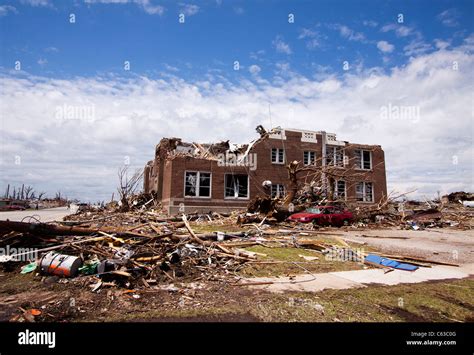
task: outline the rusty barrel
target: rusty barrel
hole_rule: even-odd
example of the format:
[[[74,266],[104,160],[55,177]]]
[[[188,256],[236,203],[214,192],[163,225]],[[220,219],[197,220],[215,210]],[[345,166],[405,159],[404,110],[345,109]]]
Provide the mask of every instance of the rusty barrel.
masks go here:
[[[79,269],[82,265],[82,260],[77,257],[53,252],[49,252],[42,257],[40,261],[40,269],[43,273],[61,276],[69,277],[73,277],[77,275]]]

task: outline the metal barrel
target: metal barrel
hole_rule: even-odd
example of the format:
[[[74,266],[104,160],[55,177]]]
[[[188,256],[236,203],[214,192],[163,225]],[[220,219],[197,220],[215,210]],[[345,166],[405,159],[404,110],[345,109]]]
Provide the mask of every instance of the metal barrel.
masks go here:
[[[69,277],[73,277],[77,275],[79,269],[82,265],[82,261],[80,258],[73,256],[49,252],[42,257],[40,263],[40,269],[43,273],[61,276]]]

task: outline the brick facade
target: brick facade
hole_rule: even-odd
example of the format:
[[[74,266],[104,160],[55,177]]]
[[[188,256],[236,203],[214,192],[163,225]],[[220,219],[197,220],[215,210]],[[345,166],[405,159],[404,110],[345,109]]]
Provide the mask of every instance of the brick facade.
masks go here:
[[[171,214],[182,212],[188,213],[198,211],[206,212],[210,211],[225,212],[237,209],[245,209],[249,201],[259,195],[269,195],[272,190],[277,191],[282,184],[287,192],[289,187],[289,179],[286,163],[297,160],[302,166],[305,152],[311,152],[311,158],[316,158],[315,167],[331,164],[323,156],[332,156],[334,147],[340,153],[334,161],[338,161],[342,167],[333,168],[337,175],[337,169],[345,172],[345,177],[339,185],[339,191],[345,190],[344,200],[350,203],[375,203],[387,196],[384,152],[380,146],[355,144],[335,140],[335,134],[290,129],[286,129],[277,134],[272,134],[257,141],[249,151],[250,162],[249,166],[220,166],[219,161],[185,154],[178,154],[171,157],[164,157],[157,151],[155,159],[147,164],[144,171],[144,188],[146,192],[156,193],[166,211]],[[200,180],[205,197],[185,196],[185,179],[192,181]],[[308,183],[316,173],[310,171],[298,174],[298,185]],[[283,163],[272,162],[272,149],[280,149],[284,151]],[[226,185],[226,174],[230,174],[227,178],[229,194],[241,191],[247,197],[225,197]],[[233,175],[240,175],[238,183],[244,188],[235,188],[236,184]],[[274,157],[277,161],[283,152],[274,151]],[[270,181],[273,187],[263,187],[264,181]],[[244,175],[248,176],[248,191],[245,190],[246,179]],[[361,154],[365,163],[359,163]],[[193,192],[194,185],[188,184]],[[359,168],[364,165],[365,171]],[[210,192],[206,186],[210,185]]]

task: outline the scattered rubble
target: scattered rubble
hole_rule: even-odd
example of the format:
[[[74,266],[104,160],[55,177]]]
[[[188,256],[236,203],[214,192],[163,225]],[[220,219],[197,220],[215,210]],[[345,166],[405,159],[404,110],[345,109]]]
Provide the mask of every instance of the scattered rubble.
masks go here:
[[[247,212],[237,211],[228,214],[210,213],[198,213],[175,216],[169,216],[161,212],[153,197],[145,194],[128,195],[130,210],[121,213],[120,207],[108,204],[100,208],[83,209],[55,223],[0,221],[0,248],[15,249],[15,253],[0,256],[0,266],[4,271],[40,275],[45,283],[58,282],[79,285],[95,293],[111,288],[120,289],[130,293],[130,297],[138,298],[142,292],[152,292],[156,291],[177,292],[181,283],[198,284],[205,288],[207,282],[221,282],[231,286],[246,286],[238,272],[248,264],[254,265],[286,262],[281,260],[273,260],[264,252],[246,250],[252,246],[262,246],[266,248],[294,248],[315,252],[314,256],[299,254],[300,262],[288,262],[302,267],[302,273],[307,271],[302,265],[331,259],[362,263],[369,267],[396,268],[412,271],[433,265],[459,265],[403,255],[389,255],[373,251],[365,252],[348,244],[341,237],[344,231],[389,228],[411,229],[440,228],[472,229],[472,211],[458,202],[437,202],[421,203],[388,201],[366,207],[358,206],[354,209],[355,223],[338,228],[317,226],[310,223],[291,223],[281,216],[291,213],[280,199],[263,199],[251,201]],[[35,316],[29,309],[21,310],[22,318],[34,320]],[[305,208],[306,203],[293,206],[292,212]]]

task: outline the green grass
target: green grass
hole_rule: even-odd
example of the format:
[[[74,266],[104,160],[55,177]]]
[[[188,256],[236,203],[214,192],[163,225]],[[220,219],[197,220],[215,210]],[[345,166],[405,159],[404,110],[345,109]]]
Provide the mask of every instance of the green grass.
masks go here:
[[[8,306],[4,306],[2,320],[9,320],[13,314],[19,313],[18,307],[31,308],[40,308],[45,304],[49,307],[44,311],[55,315],[51,318],[45,316],[44,320],[91,321],[146,321],[167,320],[220,321],[259,320],[273,322],[402,322],[406,321],[447,322],[474,322],[474,278],[458,280],[448,280],[390,286],[374,285],[362,288],[342,290],[329,289],[314,293],[300,292],[272,293],[257,289],[244,287],[234,287],[221,283],[212,282],[186,299],[184,304],[180,306],[180,299],[190,293],[177,293],[159,292],[143,293],[138,300],[122,294],[123,290],[115,288],[105,288],[99,293],[91,293],[88,286],[75,285],[71,283],[46,285],[33,275],[21,275],[17,273],[4,273],[0,287],[0,297],[5,298],[11,295],[18,295],[19,302]],[[250,248],[289,261],[299,254],[313,256],[313,252],[287,248],[272,249],[259,247]],[[47,290],[54,293],[59,301],[63,302],[61,306],[42,301]],[[78,306],[84,311],[67,312],[69,308],[67,304],[71,297],[75,298]],[[116,295],[113,299],[108,296],[109,291]]]
[[[223,232],[232,233],[245,231],[248,229],[243,229],[243,228],[235,224],[220,224],[216,223],[214,224],[203,222],[205,223],[194,222],[190,222],[190,225],[193,231],[198,234],[205,233],[210,233],[219,231]]]
[[[253,246],[244,249],[246,250],[266,254],[266,257],[259,256],[257,260],[264,261],[285,261],[285,263],[263,264],[259,264],[247,263],[239,272],[240,275],[246,277],[258,277],[281,276],[300,274],[309,272],[314,273],[319,273],[339,271],[358,270],[363,269],[364,265],[358,262],[346,261],[341,261],[327,260],[325,255],[315,251],[289,247],[281,247],[269,248],[262,246]],[[312,261],[307,261],[298,255],[317,257],[319,259]],[[298,262],[302,264],[293,263]]]
[[[474,280],[469,279],[450,281],[439,281],[408,285],[384,286],[373,286],[359,289],[337,290],[327,290],[316,293],[290,292],[279,294],[250,290],[246,296],[233,294],[234,289],[223,288],[215,301],[206,294],[206,304],[202,307],[186,306],[182,308],[170,307],[139,312],[122,313],[113,315],[109,314],[99,317],[100,320],[111,321],[141,321],[162,319],[203,321],[212,319],[232,321],[240,318],[246,320],[259,320],[269,322],[399,322],[407,321],[442,322],[460,321],[465,322],[473,321],[474,304],[472,297],[474,290]]]
[[[474,291],[474,280],[465,279],[453,281],[441,281],[407,285],[388,286],[372,286],[360,289],[338,290],[327,290],[317,293],[288,293],[286,297],[302,300],[291,305],[279,302],[269,304],[268,321],[286,320],[293,321],[331,321],[338,320],[346,322],[353,322],[420,321],[436,322],[457,321],[473,321],[474,302],[472,300],[472,295]],[[324,307],[324,314],[319,313],[314,307],[315,303]]]

